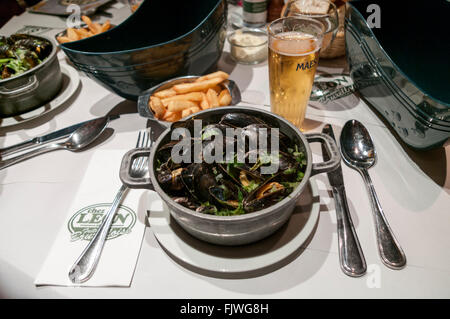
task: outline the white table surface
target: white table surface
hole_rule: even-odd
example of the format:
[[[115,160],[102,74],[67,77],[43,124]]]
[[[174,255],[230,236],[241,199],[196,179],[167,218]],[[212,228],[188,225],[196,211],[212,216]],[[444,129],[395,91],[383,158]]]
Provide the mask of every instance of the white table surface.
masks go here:
[[[369,199],[362,180],[357,172],[343,165],[343,171],[351,214],[368,264],[368,273],[360,278],[351,278],[343,274],[339,266],[334,203],[326,174],[314,177],[320,192],[321,209],[319,222],[312,240],[295,260],[273,272],[254,278],[222,279],[210,277],[187,270],[168,257],[158,244],[149,226],[146,231],[132,285],[128,288],[91,288],[35,287],[33,282],[67,214],[68,210],[94,152],[104,149],[117,149],[125,152],[133,147],[138,129],[146,127],[146,120],[137,115],[134,102],[127,101],[111,93],[80,73],[81,87],[68,102],[56,111],[41,119],[10,128],[0,128],[0,148],[85,120],[104,115],[114,108],[129,113],[110,123],[115,132],[110,138],[83,152],[75,153],[59,151],[43,155],[0,171],[0,291],[0,297],[7,298],[406,298],[411,297],[450,298],[450,146],[427,152],[418,152],[401,145],[372,109],[354,95],[324,105],[312,102],[307,111],[307,125],[310,132],[320,132],[325,123],[331,123],[337,137],[346,121],[354,118],[365,124],[373,138],[378,154],[378,163],[370,172],[385,213],[408,258],[407,267],[399,271],[386,268],[381,262],[378,255]],[[227,46],[219,64],[220,68],[231,73],[230,77],[238,83],[246,100],[259,103],[262,108],[269,109],[268,69],[266,63],[252,67],[232,64]],[[38,25],[64,28],[64,21],[56,17],[26,13],[12,19],[0,30],[0,34],[10,34],[26,25]],[[111,8],[114,24],[128,14],[127,8]],[[312,145],[314,161],[320,161],[320,145]],[[60,64],[66,64],[64,53],[59,51]],[[340,68],[332,68],[327,71],[342,72]],[[57,28],[47,34],[57,33]]]

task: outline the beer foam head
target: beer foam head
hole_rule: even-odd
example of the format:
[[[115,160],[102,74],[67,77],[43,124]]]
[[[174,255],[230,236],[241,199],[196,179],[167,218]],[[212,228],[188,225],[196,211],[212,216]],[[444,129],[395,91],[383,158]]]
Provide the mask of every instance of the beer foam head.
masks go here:
[[[320,40],[313,35],[301,32],[295,31],[285,32],[277,34],[276,38],[272,38],[269,45],[272,50],[284,55],[297,56],[307,55],[315,52],[320,49]]]

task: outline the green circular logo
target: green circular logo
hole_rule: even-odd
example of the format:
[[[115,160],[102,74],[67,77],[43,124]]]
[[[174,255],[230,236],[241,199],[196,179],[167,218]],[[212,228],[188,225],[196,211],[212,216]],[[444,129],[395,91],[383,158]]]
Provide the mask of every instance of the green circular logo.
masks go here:
[[[68,223],[68,228],[71,234],[71,240],[74,241],[81,240],[90,241],[94,236],[97,231],[110,207],[111,204],[103,203],[99,204],[95,204],[81,209],[74,214],[70,219]],[[128,207],[121,204],[117,210],[107,237],[108,240],[116,238],[122,235],[130,233],[136,222],[136,215],[134,211]]]

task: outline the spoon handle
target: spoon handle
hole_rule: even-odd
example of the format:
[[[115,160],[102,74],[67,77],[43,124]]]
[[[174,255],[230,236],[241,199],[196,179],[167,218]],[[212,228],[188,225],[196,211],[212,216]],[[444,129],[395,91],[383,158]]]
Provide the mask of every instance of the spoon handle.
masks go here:
[[[406,264],[406,257],[403,251],[393,233],[388,223],[376,194],[371,178],[366,169],[360,169],[359,171],[363,178],[366,184],[370,197],[373,211],[378,248],[382,262],[388,267],[394,269],[402,269]]]
[[[54,144],[47,145],[16,156],[9,159],[4,160],[0,161],[0,170],[20,162],[41,154],[60,149],[64,148],[61,144],[57,143],[52,143]]]

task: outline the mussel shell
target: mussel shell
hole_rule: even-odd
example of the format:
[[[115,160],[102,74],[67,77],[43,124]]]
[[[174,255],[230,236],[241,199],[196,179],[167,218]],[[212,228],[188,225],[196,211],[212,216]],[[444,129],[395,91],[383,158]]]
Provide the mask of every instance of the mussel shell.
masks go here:
[[[31,36],[24,34],[14,34],[9,37],[14,43],[14,48],[23,48],[35,52],[41,60],[48,56],[52,49],[51,44],[47,41],[35,38]]]
[[[203,163],[193,163],[188,166],[183,170],[181,175],[182,181],[186,187],[193,197],[198,199],[202,201],[206,201],[210,200],[209,188],[217,185],[215,177],[211,172],[210,168],[207,164]]]
[[[183,168],[172,170],[167,167],[167,165],[162,165],[158,171],[156,175],[158,181],[162,188],[166,190],[170,190],[179,191],[183,189],[184,185],[182,181],[181,175]]]
[[[220,181],[221,185],[210,187],[209,190],[210,195],[214,202],[223,207],[231,209],[235,209],[239,206],[239,202],[238,193],[242,191],[233,183],[224,179]]]
[[[231,165],[230,167],[230,171],[227,169],[228,165],[226,164],[219,164],[217,165],[231,180],[237,184],[237,185],[242,186],[240,179],[239,180],[240,171],[245,171],[247,175],[248,175],[253,179],[259,181],[259,182],[264,180],[264,177],[257,171],[251,171],[249,166],[244,163],[245,164],[243,164],[239,166],[235,166]]]
[[[205,214],[215,214],[217,211],[217,207],[213,205],[202,205],[198,207],[197,206],[196,212],[202,213]]]
[[[254,116],[243,113],[238,112],[234,112],[232,113],[228,113],[222,116],[222,117],[219,123],[221,124],[225,124],[234,127],[238,127],[242,128],[250,124],[260,123],[261,124],[266,124],[264,121]]]
[[[243,207],[246,212],[251,212],[263,209],[273,205],[278,202],[279,198],[285,195],[287,191],[287,189],[283,187],[282,189],[272,192],[266,195],[259,199],[256,198],[256,196],[261,189],[263,187],[269,183],[277,181],[279,176],[277,174],[271,178],[264,182],[264,183],[254,190],[244,198],[242,203]]]
[[[4,45],[0,45],[0,58],[13,58],[14,56],[14,54],[11,48],[8,44],[2,44]]]
[[[185,207],[190,209],[195,210],[199,207],[199,204],[198,204],[188,197],[184,196],[182,197],[173,197],[172,199],[177,203]]]

